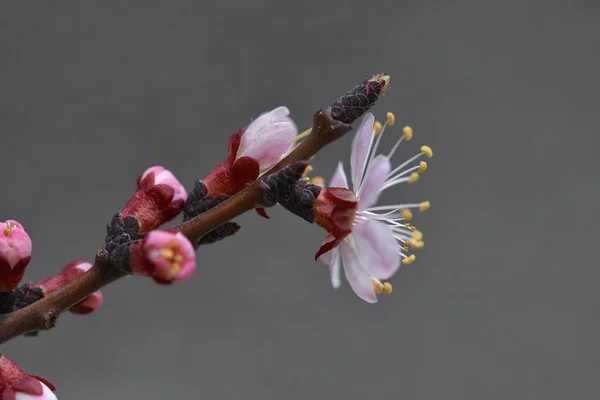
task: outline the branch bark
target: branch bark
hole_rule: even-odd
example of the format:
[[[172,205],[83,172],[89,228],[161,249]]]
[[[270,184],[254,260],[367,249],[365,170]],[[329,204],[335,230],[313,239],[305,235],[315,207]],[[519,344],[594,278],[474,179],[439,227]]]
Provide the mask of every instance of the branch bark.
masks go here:
[[[106,254],[99,250],[92,267],[88,272],[47,296],[28,306],[0,318],[0,344],[29,332],[48,330],[54,327],[60,314],[96,291],[127,275],[111,267],[107,260]],[[180,225],[180,230],[192,241],[196,240],[216,228],[241,214],[261,205],[263,193],[259,179],[237,194],[217,206]],[[300,161],[306,161],[327,145],[340,138],[352,129],[350,125],[333,119],[329,111],[321,109],[316,111],[313,117],[313,124],[312,133],[290,153],[263,176],[265,176],[278,171],[287,165]]]

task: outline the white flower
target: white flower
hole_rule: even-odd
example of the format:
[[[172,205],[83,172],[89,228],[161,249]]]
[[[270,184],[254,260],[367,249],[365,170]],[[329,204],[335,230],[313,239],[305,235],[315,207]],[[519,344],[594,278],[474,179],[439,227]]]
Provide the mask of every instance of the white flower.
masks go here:
[[[363,300],[370,303],[377,303],[377,295],[382,293],[391,294],[392,286],[388,282],[382,283],[381,280],[391,278],[402,263],[411,264],[416,256],[407,254],[409,247],[423,248],[422,234],[407,222],[413,217],[408,209],[415,208],[425,211],[429,208],[429,202],[375,206],[380,195],[384,190],[404,182],[413,183],[418,180],[419,172],[426,171],[427,165],[423,160],[419,165],[405,168],[423,155],[431,158],[432,154],[430,147],[425,146],[421,147],[421,152],[392,170],[390,159],[401,142],[412,138],[412,130],[408,127],[404,128],[402,136],[387,155],[374,155],[386,127],[374,122],[373,114],[365,114],[353,141],[350,162],[351,168],[352,188],[357,200],[351,232],[335,237],[339,230],[329,229],[329,234],[325,239],[318,259],[330,267],[332,286],[337,289],[341,284],[340,277],[342,264],[346,277],[354,292]],[[328,186],[350,189],[342,163],[340,162]],[[394,125],[394,115],[389,112],[387,125]]]

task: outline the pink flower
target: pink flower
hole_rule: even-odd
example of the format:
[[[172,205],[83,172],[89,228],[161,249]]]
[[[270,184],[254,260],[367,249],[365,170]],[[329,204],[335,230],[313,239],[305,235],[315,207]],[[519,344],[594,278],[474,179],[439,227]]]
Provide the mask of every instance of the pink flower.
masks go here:
[[[417,181],[419,172],[425,172],[427,164],[423,162],[416,166],[404,169],[408,165],[423,155],[431,157],[432,153],[430,147],[422,146],[421,152],[398,167],[392,170],[390,159],[401,141],[412,139],[412,131],[408,126],[388,155],[374,155],[386,126],[374,128],[374,117],[370,113],[365,115],[353,140],[350,164],[351,164],[352,192],[349,187],[341,161],[331,180],[330,187],[322,190],[314,204],[315,222],[329,233],[315,257],[330,267],[332,285],[337,288],[341,285],[340,276],[342,264],[345,275],[353,290],[360,298],[369,303],[377,302],[377,295],[382,293],[391,294],[392,286],[388,282],[382,283],[381,279],[388,279],[395,274],[401,264],[411,264],[416,256],[406,254],[409,247],[423,248],[422,234],[408,223],[412,217],[409,208],[418,208],[425,212],[429,207],[429,202],[417,204],[398,204],[386,206],[375,206],[381,193],[386,189],[404,182],[413,183]],[[393,114],[389,113],[387,125],[392,125],[394,120]],[[381,129],[381,133],[377,136],[376,131]]]
[[[146,170],[137,180],[137,190],[127,204],[121,213],[122,217],[132,216],[136,218],[140,226],[140,233],[148,232],[173,219],[180,213],[187,198],[187,193],[184,187],[170,171],[161,166],[155,166]]]
[[[16,288],[20,282],[25,272],[25,269],[31,259],[32,247],[32,243],[30,238],[23,227],[19,222],[12,220],[8,220],[5,222],[0,223],[0,291],[8,291]]]
[[[43,280],[38,283],[30,286],[42,288],[44,295],[47,295],[62,287],[74,279],[82,275],[92,267],[92,264],[81,260],[77,260],[70,263],[63,268],[59,274]],[[103,296],[101,291],[97,291],[69,309],[70,311],[77,314],[88,314],[97,310],[103,304]]]
[[[55,389],[51,383],[40,377],[29,375],[22,371],[18,365],[4,355],[0,355],[0,398],[3,400],[58,400],[53,392]]]
[[[141,241],[132,246],[130,252],[130,262],[133,273],[138,275],[151,276],[158,284],[170,284],[176,281],[183,281],[189,279],[196,270],[195,252],[191,242],[181,232],[163,231],[152,231]]]
[[[216,167],[207,175],[203,181],[207,188],[209,197],[229,197],[239,192],[282,159],[291,150],[298,131],[296,125],[290,117],[288,108],[283,106],[262,114],[248,125],[245,129],[240,130],[229,139],[229,155],[226,161]]]

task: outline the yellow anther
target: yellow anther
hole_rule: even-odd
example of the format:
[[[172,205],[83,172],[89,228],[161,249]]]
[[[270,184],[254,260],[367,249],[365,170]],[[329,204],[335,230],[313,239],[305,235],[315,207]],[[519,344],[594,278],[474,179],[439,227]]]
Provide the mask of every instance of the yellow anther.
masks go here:
[[[420,212],[424,212],[430,209],[431,205],[429,201],[425,201],[420,204],[419,210]]]
[[[407,242],[402,249],[403,252],[408,252],[410,248],[410,246],[408,242]]]
[[[409,141],[412,139],[413,135],[413,129],[409,126],[405,126],[403,129],[403,135],[405,140]]]
[[[410,210],[408,209],[400,209],[400,214],[405,221],[410,221],[412,218],[412,214]]]
[[[433,155],[432,150],[429,146],[425,146],[425,145],[421,147],[421,152],[425,154],[428,158],[431,158]]]
[[[418,229],[414,226],[409,226],[408,228],[412,231],[410,232],[414,232]]]
[[[413,248],[417,249],[421,249],[425,247],[424,241],[420,240],[418,241],[414,241],[410,242],[410,246]]]
[[[378,121],[377,120],[374,124],[374,129],[375,135],[379,135],[381,132],[383,128],[382,123]]]
[[[303,176],[305,176],[312,172],[314,168],[310,165],[308,165],[305,169],[302,175]]]
[[[419,173],[417,172],[412,172],[409,178],[408,182],[409,184],[413,184],[417,182],[419,178]]]
[[[378,280],[373,280],[373,286],[376,294],[382,294],[384,290],[384,285]]]
[[[169,248],[165,248],[160,251],[160,255],[164,258],[168,260],[172,260],[175,255],[174,251],[173,250]]]
[[[309,182],[310,180],[310,178],[306,176],[302,177],[301,180],[305,182]]]
[[[408,265],[412,264],[416,259],[416,256],[413,254],[411,254],[411,255],[403,259],[402,262],[403,264]]]
[[[393,126],[395,122],[395,115],[391,112],[387,112],[386,116],[387,120],[387,123],[389,126]]]
[[[311,183],[314,185],[320,186],[324,186],[325,185],[325,181],[323,177],[319,176],[316,176],[312,178]]]
[[[427,162],[423,161],[421,161],[419,165],[418,173],[423,173],[427,170],[428,164],[427,166]]]
[[[416,230],[414,231],[413,232],[413,239],[416,241],[421,241],[423,239],[423,235],[421,231],[417,230]]]
[[[385,294],[386,295],[388,296],[392,294],[393,289],[392,285],[388,282],[385,282],[383,286],[383,290]]]
[[[4,230],[4,232],[3,230],[4,236],[8,237],[10,234],[15,228],[15,227],[11,225],[7,225]]]
[[[178,254],[176,255],[175,255],[173,259],[176,263],[180,263],[183,262],[184,259],[182,255]]]

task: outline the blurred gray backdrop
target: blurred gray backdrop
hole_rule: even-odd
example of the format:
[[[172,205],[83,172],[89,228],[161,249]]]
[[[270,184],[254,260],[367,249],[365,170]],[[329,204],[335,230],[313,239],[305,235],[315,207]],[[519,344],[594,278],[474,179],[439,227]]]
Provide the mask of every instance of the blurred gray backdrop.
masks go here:
[[[235,237],[198,251],[199,269],[191,282],[162,288],[143,278],[128,278],[106,288],[104,308],[88,317],[65,314],[56,329],[35,339],[18,338],[0,349],[29,371],[55,382],[60,399],[375,399],[596,399],[600,394],[599,264],[596,257],[600,169],[597,162],[600,78],[600,5],[592,1],[292,1],[0,1],[0,220],[17,218],[33,237],[34,253],[26,278],[32,281],[48,276],[73,259],[90,259],[102,241],[106,222],[131,196],[137,176],[150,165],[163,164],[189,185],[226,157],[228,137],[258,114],[282,104],[288,106],[301,129],[309,126],[312,112],[379,70],[392,74],[392,89],[373,110],[381,117],[393,110],[398,122],[386,145],[405,123],[414,127],[415,139],[401,148],[398,163],[429,143],[435,154],[419,184],[392,189],[386,201],[432,201],[433,208],[414,221],[425,233],[426,245],[413,265],[402,268],[393,280],[394,294],[375,305],[363,304],[345,284],[336,292],[330,286],[326,267],[312,260],[324,232],[280,209],[271,210],[270,222],[250,213],[237,219],[244,227]],[[330,176],[338,159],[348,162],[351,134],[319,154],[314,163],[318,175]]]

